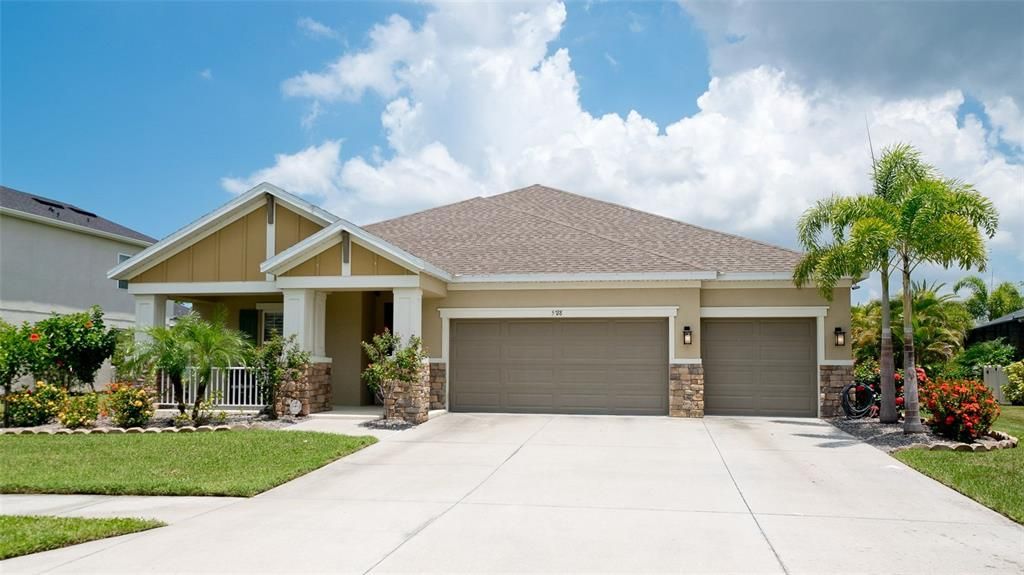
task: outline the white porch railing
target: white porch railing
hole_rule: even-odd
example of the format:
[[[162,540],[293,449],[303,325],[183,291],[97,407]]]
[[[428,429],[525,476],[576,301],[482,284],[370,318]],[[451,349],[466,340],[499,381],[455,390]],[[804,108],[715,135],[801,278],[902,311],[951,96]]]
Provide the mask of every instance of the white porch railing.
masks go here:
[[[206,398],[213,398],[215,407],[257,408],[265,406],[266,403],[262,386],[262,371],[249,367],[231,367],[227,368],[214,368],[205,394]],[[161,372],[158,381],[158,403],[172,406],[175,402],[173,386],[165,373]],[[183,379],[183,399],[186,404],[194,403],[197,393],[197,373],[194,368],[190,368]]]

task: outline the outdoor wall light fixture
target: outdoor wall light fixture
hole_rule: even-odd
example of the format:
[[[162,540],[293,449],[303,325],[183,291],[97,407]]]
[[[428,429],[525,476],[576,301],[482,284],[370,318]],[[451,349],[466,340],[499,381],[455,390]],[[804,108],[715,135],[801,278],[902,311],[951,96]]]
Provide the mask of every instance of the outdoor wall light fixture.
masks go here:
[[[683,331],[683,341],[684,345],[692,345],[692,331],[690,326],[684,326]]]
[[[845,346],[846,342],[846,334],[841,327],[836,327],[834,332],[835,340],[835,346]]]

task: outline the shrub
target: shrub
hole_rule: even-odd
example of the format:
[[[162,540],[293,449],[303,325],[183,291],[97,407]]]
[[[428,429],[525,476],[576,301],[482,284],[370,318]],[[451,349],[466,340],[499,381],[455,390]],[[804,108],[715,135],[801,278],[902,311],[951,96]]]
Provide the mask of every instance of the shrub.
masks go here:
[[[90,426],[94,425],[99,416],[99,395],[95,393],[88,393],[86,394],[67,397],[61,409],[57,415],[58,420],[66,427],[71,428],[77,428]]]
[[[1016,350],[1014,346],[1007,343],[1003,337],[993,340],[976,343],[965,349],[955,358],[955,362],[961,366],[973,378],[981,378],[984,366],[1004,366],[1010,364],[1013,360]]]
[[[961,441],[972,441],[988,433],[1000,412],[989,388],[980,382],[972,380],[952,380],[929,383],[921,387],[921,400],[931,414],[931,418],[927,423],[939,434],[949,438]]]
[[[277,396],[282,383],[296,380],[302,376],[308,368],[311,359],[310,354],[299,347],[295,334],[283,339],[279,334],[274,334],[270,340],[266,341],[260,346],[250,350],[246,363],[251,366],[260,370],[260,381],[262,397],[266,405],[265,414],[272,418],[276,418],[276,412],[275,408]]]
[[[375,335],[370,342],[362,342],[362,346],[370,362],[361,375],[362,379],[384,405],[384,417],[389,418],[388,407],[388,400],[399,386],[416,381],[420,376],[423,364],[427,356],[422,347],[421,338],[414,336],[409,337],[407,344],[403,345],[401,337],[385,328],[383,333]]]
[[[155,411],[153,406],[152,395],[148,388],[127,383],[112,383],[108,388],[107,408],[114,424],[120,427],[140,427],[146,425],[153,416]]]
[[[38,378],[44,379],[67,389],[77,382],[93,385],[96,373],[106,359],[112,355],[115,349],[117,335],[115,330],[106,328],[103,321],[103,311],[97,306],[93,306],[89,311],[62,315],[56,314],[35,324],[32,333],[39,349],[29,360],[32,373]]]
[[[1024,361],[1020,361],[1009,365],[1004,369],[1007,376],[1008,383],[1002,386],[1003,395],[1005,399],[1014,405],[1024,405]]]
[[[5,408],[10,420],[11,425],[17,427],[31,427],[48,423],[58,414],[66,400],[66,392],[61,388],[40,381],[36,384],[35,389],[26,389],[21,391],[13,392],[6,397]]]

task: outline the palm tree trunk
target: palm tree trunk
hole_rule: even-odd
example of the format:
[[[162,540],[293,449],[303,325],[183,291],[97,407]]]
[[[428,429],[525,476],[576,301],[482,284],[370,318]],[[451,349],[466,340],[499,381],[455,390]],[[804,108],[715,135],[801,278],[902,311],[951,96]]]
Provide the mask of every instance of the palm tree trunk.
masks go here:
[[[902,273],[903,291],[903,308],[904,352],[903,356],[904,364],[904,391],[905,409],[904,434],[921,433],[925,431],[920,417],[914,349],[912,315],[912,287],[908,260],[904,256]]]
[[[186,408],[183,396],[183,392],[182,373],[170,373],[169,376],[172,386],[174,396],[174,400],[181,414],[185,414]]]
[[[202,401],[203,401],[209,378],[205,377],[206,378],[200,378],[197,383],[195,400],[193,405],[192,416],[192,420],[194,424],[199,424],[200,410]]]
[[[889,286],[889,267],[887,263],[881,270],[881,329],[880,354],[880,376],[881,400],[879,417],[881,423],[891,424],[897,423],[899,418],[895,403],[895,384],[894,379],[895,369],[893,351]]]

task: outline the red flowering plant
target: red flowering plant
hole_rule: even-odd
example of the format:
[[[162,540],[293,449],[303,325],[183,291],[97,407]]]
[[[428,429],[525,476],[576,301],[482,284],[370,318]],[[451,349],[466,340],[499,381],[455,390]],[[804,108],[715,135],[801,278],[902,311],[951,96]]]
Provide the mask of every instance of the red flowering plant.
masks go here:
[[[870,389],[875,395],[876,406],[880,405],[881,399],[880,370],[877,360],[866,360],[857,363],[854,370],[854,379],[857,386],[856,390],[858,394],[865,393]],[[902,369],[897,369],[894,374],[895,392],[895,403],[898,410],[902,411],[905,403],[903,379],[904,375]],[[924,369],[920,367],[915,367],[919,385],[927,385],[930,381]]]
[[[991,390],[981,382],[970,380],[934,381],[922,384],[920,390],[921,402],[932,416],[926,423],[938,434],[959,441],[972,441],[987,434],[1000,413],[1000,408],[993,398]]]

